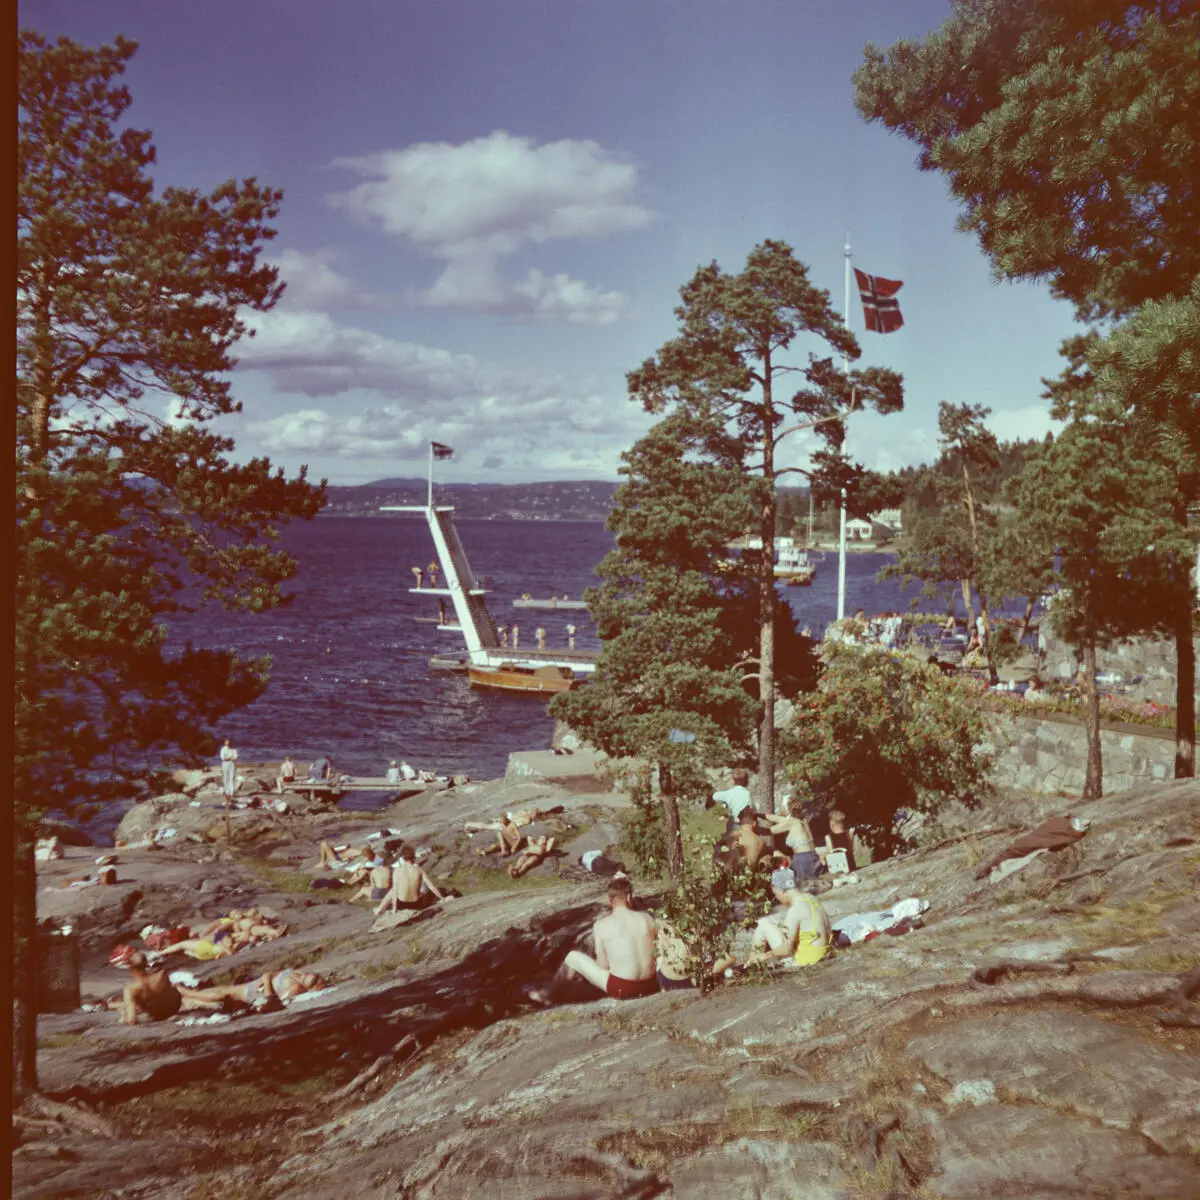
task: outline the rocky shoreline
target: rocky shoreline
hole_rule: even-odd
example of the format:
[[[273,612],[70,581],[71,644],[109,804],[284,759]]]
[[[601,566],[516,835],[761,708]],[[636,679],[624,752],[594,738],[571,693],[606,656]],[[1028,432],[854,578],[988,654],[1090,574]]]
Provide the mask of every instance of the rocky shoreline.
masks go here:
[[[224,807],[199,786],[126,818],[126,833],[170,819],[178,834],[160,849],[118,849],[118,885],[63,891],[56,884],[87,869],[102,847],[68,847],[67,859],[39,864],[39,915],[72,922],[80,939],[84,999],[114,993],[123,975],[106,963],[111,946],[149,923],[198,922],[253,903],[289,925],[288,936],[211,964],[184,962],[208,982],[241,981],[273,966],[311,964],[337,985],[309,1003],[212,1026],[118,1025],[115,1012],[45,1014],[38,1020],[41,1085],[61,1109],[17,1122],[13,1188],[17,1196],[178,1197],[521,1197],[963,1197],[1193,1197],[1200,1188],[1200,1010],[1195,1003],[1200,859],[1200,783],[1166,783],[1087,804],[1030,796],[980,815],[947,843],[861,869],[859,885],[823,897],[832,915],[884,907],[905,895],[930,901],[924,928],[842,951],[820,966],[726,986],[708,997],[680,991],[622,1004],[605,998],[540,1012],[527,1005],[521,985],[551,971],[599,913],[605,886],[577,865],[580,852],[617,844],[627,798],[607,791],[594,758],[582,747],[569,755],[515,754],[506,779],[415,796],[371,812],[297,804],[284,813],[236,811],[232,846],[224,841]],[[373,934],[368,906],[311,886],[320,839],[353,841],[385,828],[426,849],[429,874],[463,896],[396,929]],[[566,853],[516,882],[477,856],[461,825],[532,804],[564,810],[531,832],[554,831]],[[1091,831],[1071,849],[1042,856],[1000,883],[977,882],[972,868],[1047,814],[1071,810],[1091,819]]]

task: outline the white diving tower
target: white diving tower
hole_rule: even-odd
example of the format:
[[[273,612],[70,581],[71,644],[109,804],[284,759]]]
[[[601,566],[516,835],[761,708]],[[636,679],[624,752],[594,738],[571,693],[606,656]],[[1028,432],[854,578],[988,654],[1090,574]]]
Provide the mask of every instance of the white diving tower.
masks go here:
[[[562,666],[579,673],[591,673],[595,668],[596,655],[592,652],[562,649],[512,648],[501,646],[496,625],[486,606],[486,591],[476,581],[452,519],[453,506],[383,506],[379,511],[423,514],[431,533],[444,585],[408,588],[410,594],[443,598],[449,597],[454,607],[456,624],[438,623],[438,630],[463,633],[469,665],[496,667],[506,664],[521,666]]]

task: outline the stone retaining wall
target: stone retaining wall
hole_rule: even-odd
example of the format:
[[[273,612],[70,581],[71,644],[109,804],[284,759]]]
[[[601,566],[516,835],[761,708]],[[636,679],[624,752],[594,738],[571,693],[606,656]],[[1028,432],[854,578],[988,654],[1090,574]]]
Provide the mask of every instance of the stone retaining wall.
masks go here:
[[[1119,687],[1131,697],[1173,707],[1176,699],[1176,665],[1175,642],[1173,638],[1155,639],[1141,638],[1097,652],[1097,670],[1099,674],[1111,673],[1120,677]],[[1062,680],[1073,678],[1082,668],[1074,649],[1051,631],[1046,620],[1040,635],[1044,649],[1044,658],[1041,672],[1046,678]],[[1200,637],[1192,640],[1200,658]]]
[[[994,776],[995,784],[1045,794],[1081,795],[1086,774],[1087,745],[1084,725],[1058,720],[998,716],[994,718],[996,733],[996,768]],[[1174,778],[1175,738],[1101,729],[1103,786],[1106,793],[1127,790],[1151,782]]]

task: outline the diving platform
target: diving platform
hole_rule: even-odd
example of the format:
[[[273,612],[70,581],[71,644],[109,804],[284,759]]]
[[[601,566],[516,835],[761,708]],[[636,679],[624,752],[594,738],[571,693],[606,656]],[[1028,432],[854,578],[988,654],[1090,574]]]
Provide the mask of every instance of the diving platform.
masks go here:
[[[429,505],[419,506],[382,506],[380,511],[419,514],[425,518],[432,537],[439,566],[440,586],[420,586],[407,588],[410,595],[437,597],[442,604],[448,598],[454,606],[454,621],[438,619],[438,629],[462,634],[465,643],[467,664],[471,667],[498,668],[506,664],[518,667],[560,666],[578,674],[589,674],[595,669],[597,654],[591,651],[502,645],[498,629],[486,603],[487,589],[480,586],[474,575],[452,519],[454,507]],[[583,601],[535,602],[538,607],[585,608]],[[518,601],[515,606],[531,607],[530,603]]]

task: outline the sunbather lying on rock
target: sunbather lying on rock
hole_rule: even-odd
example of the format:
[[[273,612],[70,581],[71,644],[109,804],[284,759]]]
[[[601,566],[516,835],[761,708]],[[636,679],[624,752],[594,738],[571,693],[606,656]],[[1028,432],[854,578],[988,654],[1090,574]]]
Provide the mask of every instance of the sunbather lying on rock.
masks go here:
[[[623,874],[612,879],[608,891],[611,914],[596,921],[593,930],[595,958],[574,950],[568,953],[564,962],[548,987],[528,990],[528,997],[537,1004],[550,1005],[555,994],[577,974],[610,997],[623,1000],[647,996],[658,990],[656,978],[656,927],[653,917],[632,907],[632,884]]]
[[[374,848],[367,843],[356,849],[344,844],[333,845],[326,841],[321,841],[319,846],[320,866],[325,869],[336,870],[350,867],[372,861],[375,855]]]
[[[114,885],[119,882],[115,866],[106,866],[89,875],[80,877],[73,877],[66,880],[59,886],[63,888],[75,888],[100,885]]]
[[[198,989],[180,988],[179,992],[189,1007],[222,1008],[229,1001],[242,1005],[270,1008],[279,1007],[298,996],[310,992],[321,990],[327,986],[327,981],[322,975],[293,968],[285,968],[276,972],[268,972],[257,979],[243,984],[211,987]]]
[[[181,950],[202,961],[226,956],[248,947],[283,936],[289,931],[286,925],[270,921],[256,909],[243,911],[234,909],[227,917],[218,919],[200,932],[198,937],[176,943],[171,949]]]
[[[507,821],[521,828],[550,816],[558,815],[564,812],[564,806],[558,805],[548,809],[531,808],[515,810],[505,813],[500,819],[489,822],[467,822],[463,827],[465,832],[470,833],[485,831],[499,831]]]
[[[142,952],[134,952],[126,959],[131,979],[120,997],[108,1000],[107,1006],[119,1010],[121,1024],[134,1025],[140,1012],[154,1021],[166,1020],[179,1012],[182,1006],[181,991],[171,983],[167,971],[161,970],[150,972],[147,957]]]
[[[518,878],[542,863],[553,850],[555,843],[555,838],[542,835],[530,840],[525,851],[521,855],[516,862],[508,867],[508,873],[513,879]]]
[[[392,869],[390,888],[375,911],[376,916],[384,912],[423,908],[432,902],[433,898],[440,900],[448,899],[429,878],[424,869],[415,863],[416,854],[412,846],[407,844],[400,849],[400,859]]]

